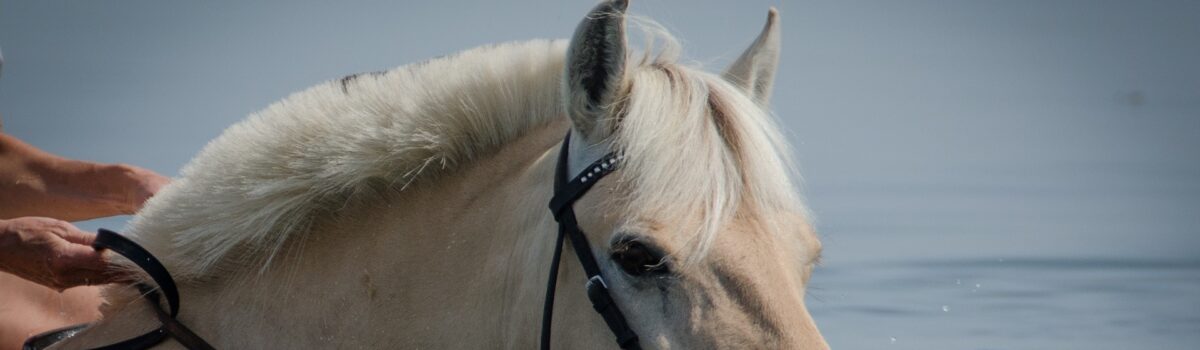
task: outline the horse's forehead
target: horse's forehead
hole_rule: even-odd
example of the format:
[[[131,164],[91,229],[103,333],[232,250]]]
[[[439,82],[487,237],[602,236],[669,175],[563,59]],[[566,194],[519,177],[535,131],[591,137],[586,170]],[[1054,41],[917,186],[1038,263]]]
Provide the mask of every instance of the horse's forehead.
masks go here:
[[[722,229],[718,238],[718,243],[734,248],[751,249],[759,249],[771,247],[796,248],[801,250],[791,253],[805,253],[813,248],[808,246],[816,242],[815,235],[811,226],[803,213],[790,212],[781,210],[767,213],[756,213],[745,215],[740,215],[731,221]],[[814,249],[819,250],[819,246]]]
[[[763,254],[767,251],[772,251],[774,255],[787,255],[780,258],[792,258],[804,260],[816,259],[820,255],[821,245],[806,215],[801,212],[778,211],[771,213],[743,214],[725,222],[717,234],[716,241],[709,253],[713,254],[734,256],[750,254]],[[627,219],[622,225],[621,230],[649,236],[662,244],[672,247],[676,254],[685,253],[691,238],[688,234],[699,224],[675,215],[657,215],[644,213]]]

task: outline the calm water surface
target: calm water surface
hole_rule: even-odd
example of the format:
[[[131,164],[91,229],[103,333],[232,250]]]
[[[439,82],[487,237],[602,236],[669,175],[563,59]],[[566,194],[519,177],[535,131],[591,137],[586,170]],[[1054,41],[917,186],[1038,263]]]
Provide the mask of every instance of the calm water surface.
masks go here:
[[[824,268],[814,277],[808,305],[833,348],[850,349],[1195,349],[1200,342],[1200,270],[1200,262],[1158,260],[1021,259],[989,258],[969,260],[918,260],[855,264]]]
[[[1199,234],[1200,194],[1195,163],[1181,162],[1170,165],[1097,171],[1095,167],[1026,167],[1027,176],[969,176],[940,179],[941,185],[911,180],[910,184],[848,190],[812,186],[811,201],[825,242],[825,262],[812,277],[807,305],[833,349],[1200,349],[1200,246],[1196,241]]]

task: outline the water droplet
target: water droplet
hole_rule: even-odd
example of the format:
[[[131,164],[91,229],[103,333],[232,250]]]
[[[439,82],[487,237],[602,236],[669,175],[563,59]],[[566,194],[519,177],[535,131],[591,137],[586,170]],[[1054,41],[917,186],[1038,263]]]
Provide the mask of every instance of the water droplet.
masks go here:
[[[943,305],[942,307],[942,311],[944,312],[948,312],[950,311],[950,307],[947,305]]]
[[[895,344],[897,342],[897,338],[893,337],[890,337],[890,342],[891,344]]]
[[[976,289],[981,288],[981,284],[977,283],[976,285],[975,283],[975,287]]]
[[[961,279],[956,279],[955,282],[956,285],[961,285],[962,283],[961,284]]]

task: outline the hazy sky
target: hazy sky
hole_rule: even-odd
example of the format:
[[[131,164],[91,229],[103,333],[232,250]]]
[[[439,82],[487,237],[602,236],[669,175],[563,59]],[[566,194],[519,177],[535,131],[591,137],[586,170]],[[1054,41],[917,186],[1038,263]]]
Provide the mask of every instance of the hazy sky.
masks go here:
[[[1200,252],[1200,32],[1200,1],[833,1],[823,2],[634,0],[631,11],[656,19],[684,40],[687,58],[716,71],[735,58],[759,31],[769,5],[781,8],[785,46],[773,104],[799,156],[809,201],[825,241],[828,262],[929,257],[1026,256],[1056,255],[1196,258]],[[294,91],[351,73],[384,69],[493,42],[567,37],[594,1],[432,1],[408,4],[393,1],[283,2],[124,2],[7,1],[0,4],[0,43],[6,61],[0,85],[0,109],[5,131],[49,151],[76,158],[137,164],[171,176],[222,129]],[[120,226],[120,219],[83,225]]]

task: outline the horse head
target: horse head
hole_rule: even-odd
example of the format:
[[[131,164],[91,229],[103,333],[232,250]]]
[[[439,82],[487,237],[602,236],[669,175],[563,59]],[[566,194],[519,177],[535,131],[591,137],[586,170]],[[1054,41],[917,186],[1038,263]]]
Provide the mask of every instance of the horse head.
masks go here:
[[[635,58],[627,47],[625,1],[608,1],[597,6],[580,22],[567,51],[563,88],[564,105],[572,124],[569,167],[574,175],[605,154],[616,153],[623,157],[620,169],[602,179],[574,205],[581,230],[586,233],[612,294],[646,348],[826,348],[825,344],[804,304],[805,287],[821,248],[792,183],[787,151],[767,108],[779,54],[780,39],[778,14],[771,8],[765,27],[750,47],[720,76],[675,63],[670,53]],[[556,343],[578,348],[570,339],[590,339],[588,334],[608,333],[597,329],[575,329]]]

